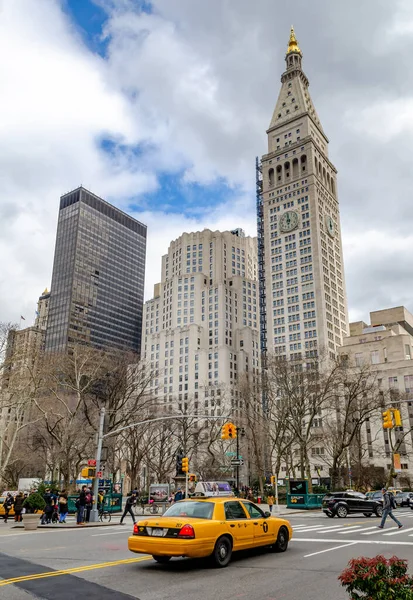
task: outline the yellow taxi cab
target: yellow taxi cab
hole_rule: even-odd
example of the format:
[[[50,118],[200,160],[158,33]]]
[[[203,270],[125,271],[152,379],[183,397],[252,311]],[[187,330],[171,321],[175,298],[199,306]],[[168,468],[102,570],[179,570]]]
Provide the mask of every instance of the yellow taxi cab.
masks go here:
[[[134,553],[151,554],[157,563],[166,563],[173,557],[188,557],[193,558],[210,557],[217,567],[226,567],[230,561],[233,552],[267,545],[272,551],[285,552],[292,535],[292,529],[289,521],[272,516],[250,501],[233,497],[195,497],[174,503],[161,517],[149,518],[138,521],[134,526],[133,533],[128,540],[128,549]]]

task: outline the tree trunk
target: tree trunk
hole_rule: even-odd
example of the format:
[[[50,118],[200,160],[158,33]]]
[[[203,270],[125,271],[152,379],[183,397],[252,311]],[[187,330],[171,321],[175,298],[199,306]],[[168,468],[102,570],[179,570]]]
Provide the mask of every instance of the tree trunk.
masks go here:
[[[313,492],[312,482],[311,477],[311,469],[310,462],[308,458],[308,457],[307,453],[305,456],[306,468],[306,475],[308,482],[308,493],[312,494]]]
[[[331,470],[331,487],[332,491],[335,491],[338,486],[339,480],[338,456],[334,456],[333,459],[333,464]]]

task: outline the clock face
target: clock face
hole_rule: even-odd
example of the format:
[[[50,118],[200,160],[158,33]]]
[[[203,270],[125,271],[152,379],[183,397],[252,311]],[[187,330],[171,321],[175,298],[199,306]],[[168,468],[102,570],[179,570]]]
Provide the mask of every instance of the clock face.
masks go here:
[[[333,219],[332,220],[331,216],[327,215],[325,220],[326,222],[327,233],[331,236],[329,237],[334,237],[335,233],[335,225]]]
[[[294,211],[287,211],[281,216],[279,224],[281,232],[288,232],[293,230],[298,227],[299,221],[298,214]]]

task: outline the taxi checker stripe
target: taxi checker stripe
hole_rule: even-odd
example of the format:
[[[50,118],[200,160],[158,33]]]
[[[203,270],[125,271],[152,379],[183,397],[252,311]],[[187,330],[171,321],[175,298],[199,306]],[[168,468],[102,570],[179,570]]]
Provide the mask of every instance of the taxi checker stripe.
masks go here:
[[[105,568],[125,564],[130,564],[150,560],[152,556],[142,556],[144,557],[127,559],[84,566],[63,570],[47,572],[36,574],[1,580],[0,581],[0,587],[16,583],[51,577],[59,576],[97,569]]]

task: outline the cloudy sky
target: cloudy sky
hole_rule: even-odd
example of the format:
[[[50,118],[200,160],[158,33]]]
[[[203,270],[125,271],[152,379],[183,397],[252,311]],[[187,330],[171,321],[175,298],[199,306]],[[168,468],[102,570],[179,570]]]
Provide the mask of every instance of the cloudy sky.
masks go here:
[[[409,0],[348,0],[344,2],[296,0],[293,4],[279,0],[2,0],[0,4],[0,321],[33,320],[37,296],[50,285],[59,196],[81,184],[148,224],[147,298],[160,276],[161,257],[170,242],[186,230],[243,228],[255,236],[255,156],[266,152],[266,132],[278,94],[290,24],[294,24],[304,56],[303,68],[309,78],[312,97],[330,143],[330,157],[338,170],[348,298],[351,319],[368,318],[368,311],[403,304],[413,311],[413,187],[413,3]]]

